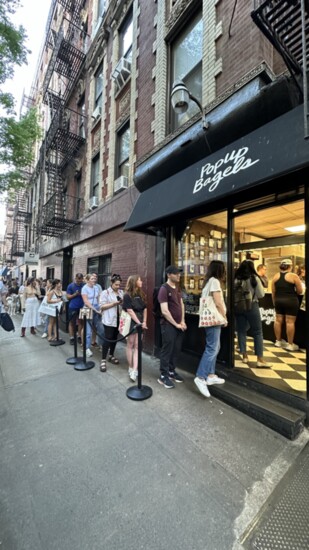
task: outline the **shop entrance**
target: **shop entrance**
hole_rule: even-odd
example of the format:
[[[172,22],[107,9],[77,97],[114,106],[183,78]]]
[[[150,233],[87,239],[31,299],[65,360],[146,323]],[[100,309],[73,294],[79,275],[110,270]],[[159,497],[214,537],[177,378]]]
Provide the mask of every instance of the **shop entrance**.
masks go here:
[[[248,326],[247,349],[249,363],[244,363],[235,337],[234,367],[241,375],[283,391],[306,399],[306,335],[305,331],[306,323],[305,283],[306,279],[305,268],[305,240],[304,201],[300,200],[283,205],[270,207],[245,213],[243,206],[236,207],[234,211],[234,266],[236,270],[243,260],[252,260],[256,270],[260,272],[265,288],[265,296],[259,300],[260,311],[263,333],[264,357],[270,368],[258,368],[254,347],[253,339]],[[289,269],[300,277],[302,283],[303,295],[299,296],[300,307],[297,313],[295,325],[294,350],[288,351],[286,347],[287,336],[284,322],[283,327],[281,348],[275,345],[276,339],[274,329],[276,314],[272,298],[272,282],[283,259],[290,261],[291,265]],[[237,335],[237,322],[235,327]]]

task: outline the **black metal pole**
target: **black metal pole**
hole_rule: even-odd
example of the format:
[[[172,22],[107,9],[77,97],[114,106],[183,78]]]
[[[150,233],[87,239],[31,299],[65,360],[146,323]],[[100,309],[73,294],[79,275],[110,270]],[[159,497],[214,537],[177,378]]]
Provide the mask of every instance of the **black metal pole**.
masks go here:
[[[142,325],[140,324],[136,327],[138,335],[138,386],[131,386],[126,392],[127,397],[133,400],[144,400],[150,398],[152,394],[152,388],[148,386],[143,386],[142,383]]]
[[[61,339],[59,339],[59,317],[58,319],[59,313],[57,306],[56,309],[56,340],[50,342],[50,346],[57,346],[65,344],[65,341]]]
[[[74,327],[73,331],[74,341],[74,357],[71,357],[66,360],[66,363],[70,365],[74,365],[83,361],[83,357],[78,357],[77,350],[77,329],[78,331],[77,322],[77,317],[78,313],[76,311],[71,319],[71,323],[73,323],[73,327]]]
[[[74,365],[74,369],[77,370],[83,371],[84,370],[88,370],[94,367],[95,365],[94,361],[86,361],[86,340],[87,324],[87,320],[86,315],[83,315],[83,324],[84,322],[83,331],[83,359],[79,362]]]

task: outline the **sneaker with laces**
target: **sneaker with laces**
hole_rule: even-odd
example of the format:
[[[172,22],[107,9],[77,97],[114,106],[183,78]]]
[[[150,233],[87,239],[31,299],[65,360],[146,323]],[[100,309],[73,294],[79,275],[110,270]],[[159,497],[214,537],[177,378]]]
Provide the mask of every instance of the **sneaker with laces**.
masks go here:
[[[275,347],[282,348],[286,348],[288,344],[287,343],[286,341],[282,339],[283,340],[276,340],[275,345]]]
[[[210,393],[207,386],[206,381],[205,379],[202,379],[198,377],[197,376],[194,380],[194,382],[197,387],[202,395],[206,397],[210,397]]]
[[[175,371],[171,372],[169,372],[169,379],[173,381],[174,382],[180,383],[184,382],[184,379]]]
[[[74,345],[74,337],[70,337],[70,344],[73,345]]]
[[[42,338],[47,338],[48,334],[45,332],[44,332],[41,337]]]
[[[165,388],[170,389],[174,388],[175,386],[171,379],[168,376],[161,374],[157,381],[158,381],[159,384],[164,385]]]
[[[91,350],[89,349],[90,348],[86,349],[86,357],[90,358],[90,356],[91,358],[93,354]]]
[[[206,384],[209,385],[219,384],[223,384],[225,383],[225,379],[221,378],[216,375],[213,377],[209,377],[209,375],[206,381]]]
[[[299,350],[299,346],[295,344],[288,344],[285,346],[285,350],[290,351],[295,351]]]

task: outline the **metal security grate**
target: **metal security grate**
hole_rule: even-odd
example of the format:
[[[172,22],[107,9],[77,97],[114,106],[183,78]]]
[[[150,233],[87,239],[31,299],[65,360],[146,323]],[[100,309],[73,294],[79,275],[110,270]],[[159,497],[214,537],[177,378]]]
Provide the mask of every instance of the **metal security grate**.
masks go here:
[[[270,499],[257,525],[246,540],[244,544],[244,548],[252,550],[308,550],[309,546],[309,523],[308,519],[309,501],[309,447],[308,444],[277,488],[274,494]]]

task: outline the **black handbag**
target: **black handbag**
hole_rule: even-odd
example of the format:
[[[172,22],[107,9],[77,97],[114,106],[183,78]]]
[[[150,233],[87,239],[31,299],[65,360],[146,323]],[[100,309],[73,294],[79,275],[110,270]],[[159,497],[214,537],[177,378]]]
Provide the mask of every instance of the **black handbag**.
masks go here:
[[[0,314],[0,325],[6,332],[15,331],[15,327],[13,322],[9,314],[5,312]]]

